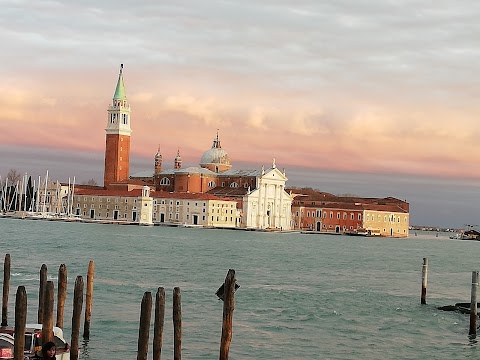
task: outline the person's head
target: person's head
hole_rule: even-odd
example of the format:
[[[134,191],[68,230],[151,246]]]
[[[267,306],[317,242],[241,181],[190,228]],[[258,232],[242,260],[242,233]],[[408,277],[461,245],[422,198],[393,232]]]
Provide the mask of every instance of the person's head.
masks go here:
[[[42,347],[42,355],[44,359],[50,359],[54,357],[56,353],[56,348],[54,342],[46,342]]]

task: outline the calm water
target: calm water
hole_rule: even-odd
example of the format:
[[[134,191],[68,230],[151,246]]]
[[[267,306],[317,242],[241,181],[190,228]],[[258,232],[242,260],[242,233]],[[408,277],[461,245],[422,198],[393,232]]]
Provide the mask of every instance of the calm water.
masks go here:
[[[28,322],[36,322],[39,269],[44,262],[49,268],[49,279],[56,282],[59,264],[66,263],[69,277],[65,333],[68,342],[70,338],[74,279],[83,274],[85,282],[89,259],[95,261],[95,275],[91,338],[82,350],[81,359],[135,359],[141,299],[145,291],[151,291],[154,297],[158,287],[165,286],[167,297],[162,359],[173,358],[172,292],[174,286],[180,286],[182,294],[182,355],[184,359],[218,359],[223,303],[213,294],[222,283],[229,268],[235,269],[240,288],[236,294],[233,335],[229,359],[455,359],[478,358],[480,354],[478,344],[468,338],[468,317],[457,313],[437,311],[436,306],[470,300],[471,271],[480,269],[478,258],[480,242],[448,240],[446,236],[424,233],[405,239],[382,239],[325,235],[286,234],[163,227],[145,227],[0,219],[1,262],[6,252],[12,255],[12,270],[9,313],[10,324],[14,319],[14,299],[17,286],[25,285],[28,296]],[[422,257],[429,257],[428,305],[420,306]]]

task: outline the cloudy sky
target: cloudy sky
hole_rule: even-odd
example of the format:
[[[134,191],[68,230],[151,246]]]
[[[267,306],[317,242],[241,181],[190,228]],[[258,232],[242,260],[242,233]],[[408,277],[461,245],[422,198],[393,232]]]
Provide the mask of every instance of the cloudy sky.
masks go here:
[[[428,1],[414,0],[244,1],[143,1],[40,1],[0,0],[0,123],[1,143],[0,176],[13,166],[22,172],[47,167],[63,180],[67,176],[103,179],[103,155],[108,106],[113,95],[120,63],[124,64],[125,85],[132,112],[132,170],[142,170],[153,165],[153,157],[160,144],[165,164],[170,164],[179,148],[185,165],[196,165],[219,128],[222,145],[229,153],[233,164],[270,164],[274,156],[278,165],[290,169],[308,169],[291,175],[301,183],[301,174],[319,174],[318,185],[322,186],[321,173],[369,174],[372,184],[380,177],[444,180],[455,187],[467,181],[472,187],[472,196],[478,201],[480,174],[480,128],[478,124],[480,84],[480,2],[476,0]],[[360,195],[376,196],[375,187],[365,188]],[[392,185],[388,195],[401,197]],[[82,173],[68,175],[66,169]],[[346,188],[337,191],[345,193],[353,192]]]

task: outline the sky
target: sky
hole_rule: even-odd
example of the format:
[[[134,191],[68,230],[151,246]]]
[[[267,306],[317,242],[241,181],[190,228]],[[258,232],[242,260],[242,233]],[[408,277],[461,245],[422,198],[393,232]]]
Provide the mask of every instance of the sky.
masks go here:
[[[103,157],[108,106],[112,100],[120,66],[123,62],[126,93],[132,110],[131,171],[152,169],[154,156],[159,145],[165,164],[172,163],[178,148],[185,165],[197,165],[203,152],[209,148],[218,129],[223,148],[227,150],[235,167],[271,165],[273,157],[280,168],[285,166],[290,185],[306,185],[333,193],[350,193],[362,196],[394,196],[411,202],[412,223],[461,227],[465,223],[480,223],[480,128],[478,124],[480,84],[480,21],[480,2],[475,0],[437,1],[403,0],[267,1],[118,1],[40,1],[0,0],[0,135],[0,176],[12,168],[37,175],[48,169],[63,182],[69,177],[103,182]]]

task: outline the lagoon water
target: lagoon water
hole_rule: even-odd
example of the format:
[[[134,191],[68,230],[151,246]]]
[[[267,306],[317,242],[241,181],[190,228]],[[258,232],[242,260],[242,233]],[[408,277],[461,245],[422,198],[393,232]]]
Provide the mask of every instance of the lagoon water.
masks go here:
[[[157,288],[161,286],[166,289],[166,309],[162,359],[173,358],[172,294],[175,286],[181,287],[182,309],[182,358],[187,359],[218,359],[221,332],[223,304],[214,293],[223,282],[229,268],[235,269],[239,288],[236,293],[230,359],[454,359],[479,358],[480,352],[477,341],[468,337],[469,317],[458,313],[438,311],[436,307],[470,300],[471,271],[480,269],[478,258],[480,242],[451,240],[445,235],[423,233],[404,239],[372,238],[291,233],[273,233],[184,228],[124,226],[7,219],[0,219],[0,242],[3,255],[10,252],[12,262],[9,307],[9,323],[13,325],[15,294],[18,285],[26,286],[28,299],[28,322],[36,322],[39,272],[42,262],[48,266],[48,278],[56,283],[59,264],[66,263],[68,271],[68,291],[65,316],[65,338],[70,341],[74,281],[77,274],[86,277],[89,260],[95,260],[95,277],[90,341],[81,347],[80,359],[136,359],[140,305],[144,291],[151,291],[154,299]],[[427,305],[420,306],[422,257],[429,257]]]

